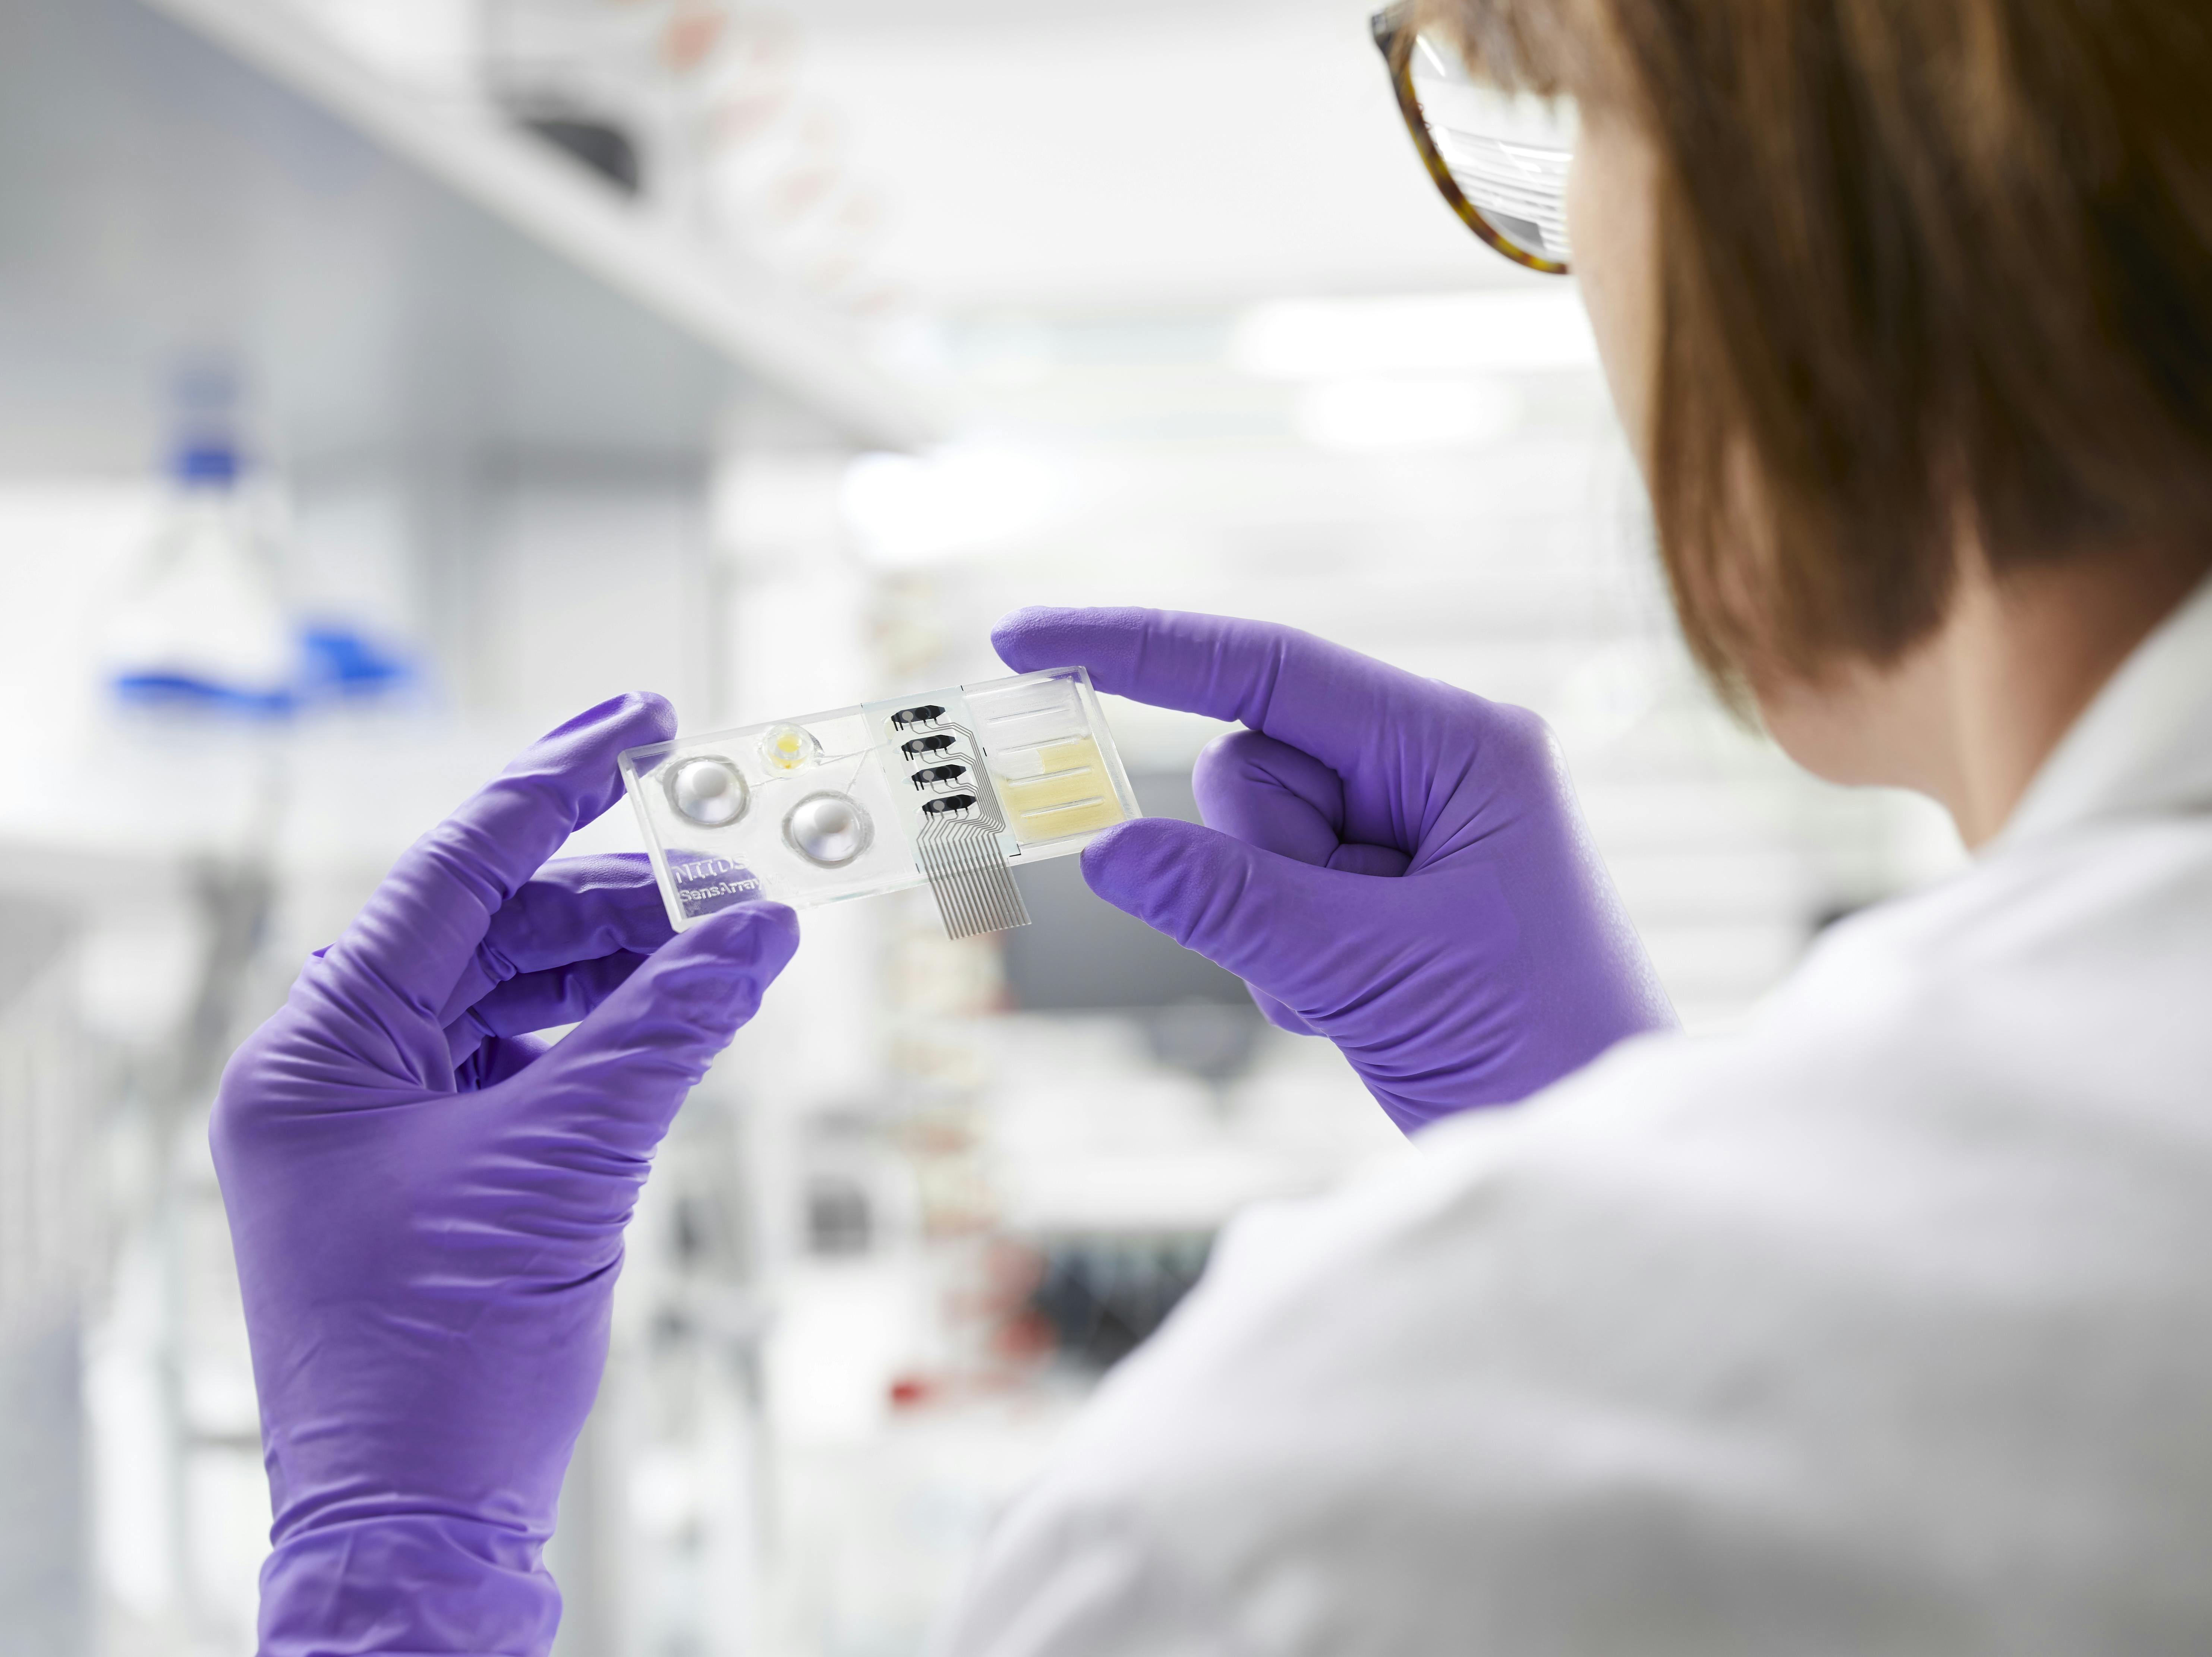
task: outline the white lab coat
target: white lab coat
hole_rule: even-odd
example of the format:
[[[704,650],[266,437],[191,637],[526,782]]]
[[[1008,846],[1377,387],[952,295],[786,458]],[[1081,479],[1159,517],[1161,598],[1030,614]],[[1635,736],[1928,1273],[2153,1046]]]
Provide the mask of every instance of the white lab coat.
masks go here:
[[[940,1647],[958,1657],[1168,1657],[1461,1653],[1517,1657],[2212,1653],[2212,588],[2148,640],[2065,738],[2003,835],[1960,877],[1836,926],[1739,1034],[1635,1041],[1521,1108],[1440,1126],[1410,1167],[1340,1196],[1256,1212],[1228,1229],[1206,1279],[1158,1338],[1114,1375],[1044,1478],[1002,1521]]]

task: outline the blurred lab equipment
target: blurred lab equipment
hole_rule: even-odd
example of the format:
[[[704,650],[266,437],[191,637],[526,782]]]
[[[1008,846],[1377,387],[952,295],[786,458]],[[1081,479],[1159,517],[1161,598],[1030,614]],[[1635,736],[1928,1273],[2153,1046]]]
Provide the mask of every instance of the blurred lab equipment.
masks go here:
[[[665,161],[667,85],[653,44],[659,21],[652,6],[612,6],[598,0],[483,0],[480,29],[483,81],[494,103],[519,125],[562,152],[625,195],[636,197],[653,185]]]
[[[115,608],[106,644],[107,672],[115,691],[126,701],[175,702],[251,713],[282,713],[293,705],[302,675],[301,652],[279,599],[266,554],[257,542],[241,489],[242,461],[234,442],[224,437],[198,435],[180,444],[172,467],[173,492],[166,518],[143,569]]]
[[[1170,1235],[1056,1239],[1042,1248],[1037,1282],[1028,1303],[1049,1325],[1055,1350],[1066,1363],[1101,1372],[1121,1361],[1155,1333],[1204,1272],[1212,1240],[1208,1235]]]
[[[256,485],[234,426],[238,391],[228,372],[203,367],[179,376],[183,433],[173,447],[160,522],[109,609],[102,662],[109,691],[125,706],[213,716],[270,717],[331,701],[358,701],[404,689],[416,678],[411,663],[356,616],[335,612],[299,617],[281,589],[283,514],[274,479]]]

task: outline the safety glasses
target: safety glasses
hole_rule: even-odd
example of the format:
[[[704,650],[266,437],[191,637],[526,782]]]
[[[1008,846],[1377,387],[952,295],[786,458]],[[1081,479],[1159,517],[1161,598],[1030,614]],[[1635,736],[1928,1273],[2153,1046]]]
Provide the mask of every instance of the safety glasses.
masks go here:
[[[1480,238],[1510,260],[1540,273],[1565,276],[1570,269],[1564,197],[1578,129],[1572,100],[1504,91],[1470,75],[1455,50],[1435,32],[1418,29],[1412,0],[1401,0],[1370,19],[1375,41],[1388,63],[1402,116],[1430,175],[1449,205]]]

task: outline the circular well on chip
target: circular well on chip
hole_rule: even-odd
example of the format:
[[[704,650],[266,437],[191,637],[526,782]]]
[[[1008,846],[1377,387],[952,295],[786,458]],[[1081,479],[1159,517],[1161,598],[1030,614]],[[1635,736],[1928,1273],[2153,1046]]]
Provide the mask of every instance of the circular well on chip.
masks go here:
[[[667,776],[666,790],[672,809],[688,822],[710,828],[726,827],[741,818],[749,805],[749,788],[742,774],[729,761],[715,756],[698,756],[680,762]]]
[[[848,794],[822,792],[807,797],[792,809],[784,822],[784,836],[789,845],[811,861],[823,867],[839,867],[849,864],[867,849],[872,840],[872,825],[866,810]]]

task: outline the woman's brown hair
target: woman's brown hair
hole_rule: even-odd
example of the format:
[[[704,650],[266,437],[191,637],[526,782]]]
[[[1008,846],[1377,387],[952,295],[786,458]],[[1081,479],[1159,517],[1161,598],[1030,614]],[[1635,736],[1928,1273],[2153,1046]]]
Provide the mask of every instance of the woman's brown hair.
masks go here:
[[[1663,555],[1691,647],[1718,683],[1740,690],[1746,670],[1774,668],[1814,678],[1841,657],[1890,662],[1941,623],[1952,592],[1961,529],[1974,532],[1996,574],[2128,546],[2212,563],[2212,7],[2203,0],[1428,0],[1430,23],[1461,42],[1472,65],[1511,85],[1613,98],[1644,127],[1661,156],[1660,344],[1652,412],[1651,484]]]

